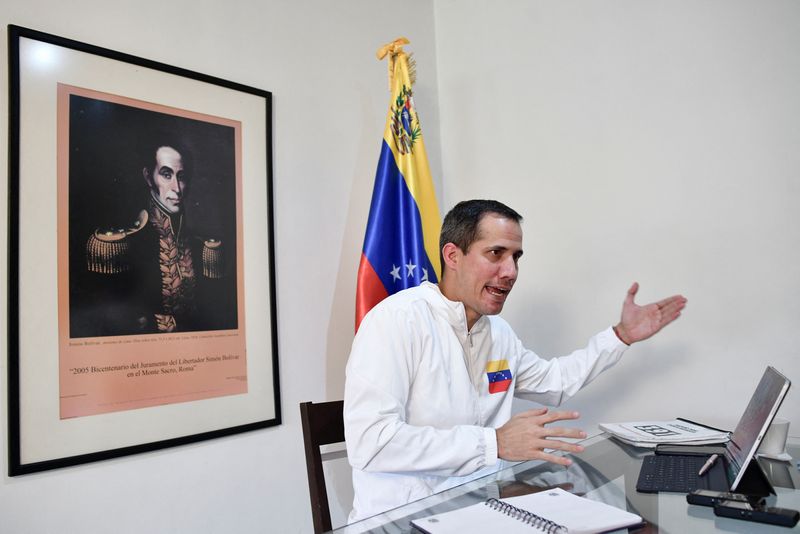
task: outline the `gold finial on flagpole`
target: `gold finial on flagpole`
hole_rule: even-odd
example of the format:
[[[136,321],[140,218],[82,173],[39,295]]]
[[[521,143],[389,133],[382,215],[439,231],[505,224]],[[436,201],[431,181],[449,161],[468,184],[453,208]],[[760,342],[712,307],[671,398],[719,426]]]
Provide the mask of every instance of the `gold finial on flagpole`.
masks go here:
[[[384,45],[378,50],[376,55],[378,60],[382,60],[387,54],[395,55],[399,52],[403,52],[402,46],[411,43],[406,37],[401,37],[393,41]]]
[[[388,66],[389,90],[391,91],[393,87],[394,68],[396,57],[401,54],[407,55],[408,60],[410,82],[414,85],[416,76],[415,62],[410,54],[406,54],[402,47],[404,45],[410,44],[410,41],[404,37],[400,37],[395,40],[382,46],[376,54],[378,60],[383,60],[388,54]]]

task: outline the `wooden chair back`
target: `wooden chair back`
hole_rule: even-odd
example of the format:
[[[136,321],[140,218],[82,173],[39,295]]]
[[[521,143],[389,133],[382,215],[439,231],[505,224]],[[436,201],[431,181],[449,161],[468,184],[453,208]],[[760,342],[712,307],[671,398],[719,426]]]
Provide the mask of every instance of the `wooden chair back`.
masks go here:
[[[312,515],[315,534],[320,534],[332,529],[330,511],[320,449],[320,446],[344,442],[343,401],[331,401],[320,403],[304,402],[300,404],[300,408],[305,450]]]

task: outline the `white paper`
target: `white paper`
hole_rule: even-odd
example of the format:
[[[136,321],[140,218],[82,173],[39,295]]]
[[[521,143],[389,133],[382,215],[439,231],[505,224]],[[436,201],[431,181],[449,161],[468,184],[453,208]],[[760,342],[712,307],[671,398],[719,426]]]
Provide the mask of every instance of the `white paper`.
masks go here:
[[[692,444],[697,445],[715,443],[723,443],[729,441],[729,433],[702,426],[683,420],[676,419],[671,421],[647,421],[616,423],[602,423],[598,425],[600,429],[631,444],[642,446],[653,446],[664,443],[669,444]]]

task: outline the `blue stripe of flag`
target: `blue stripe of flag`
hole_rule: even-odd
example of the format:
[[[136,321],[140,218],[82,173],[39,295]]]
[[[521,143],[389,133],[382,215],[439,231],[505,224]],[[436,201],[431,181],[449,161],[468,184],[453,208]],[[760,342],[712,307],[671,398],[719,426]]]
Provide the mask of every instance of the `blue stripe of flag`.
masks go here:
[[[512,376],[511,372],[508,368],[500,371],[488,372],[487,374],[489,382],[492,383],[507,380],[511,380]]]
[[[389,295],[403,289],[419,285],[423,277],[422,268],[427,269],[427,280],[436,284],[437,280],[436,274],[424,248],[421,218],[418,207],[397,165],[391,150],[384,139],[378,165],[363,250],[370,263],[378,275]],[[409,262],[417,267],[409,275],[409,271],[406,266]],[[399,279],[392,275],[393,270],[400,275]]]

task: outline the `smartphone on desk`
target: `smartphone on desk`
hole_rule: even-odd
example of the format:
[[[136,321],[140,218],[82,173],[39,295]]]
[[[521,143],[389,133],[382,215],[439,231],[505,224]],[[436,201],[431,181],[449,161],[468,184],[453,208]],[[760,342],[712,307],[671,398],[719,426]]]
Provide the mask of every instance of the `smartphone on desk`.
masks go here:
[[[689,504],[693,504],[705,506],[713,506],[722,501],[727,501],[746,502],[755,505],[759,505],[765,502],[763,497],[736,493],[701,489],[697,489],[687,494],[686,499]]]
[[[790,509],[766,506],[765,504],[753,504],[745,501],[723,500],[714,505],[714,514],[721,517],[726,517],[789,527],[795,526],[800,518],[800,512]]]

